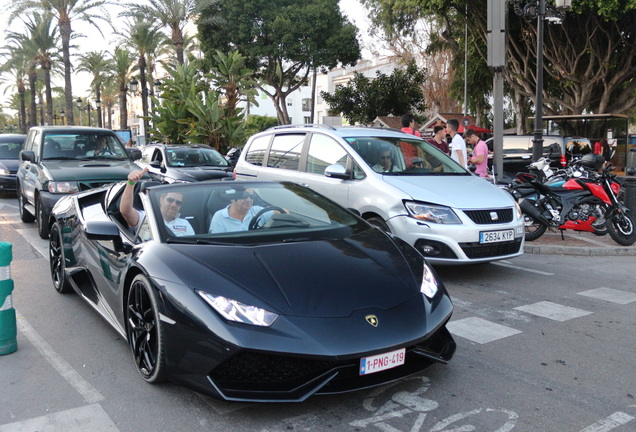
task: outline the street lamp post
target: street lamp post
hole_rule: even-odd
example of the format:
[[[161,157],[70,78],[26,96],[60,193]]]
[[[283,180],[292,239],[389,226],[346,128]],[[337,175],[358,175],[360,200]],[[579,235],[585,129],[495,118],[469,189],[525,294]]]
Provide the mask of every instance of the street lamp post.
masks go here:
[[[547,4],[547,0],[538,0],[522,6],[522,0],[513,0],[514,10],[517,15],[530,19],[537,18],[537,49],[536,72],[535,113],[534,133],[533,144],[532,160],[536,161],[543,156],[543,127],[542,122],[543,100],[543,84],[544,60],[543,49],[544,29],[546,18],[552,23],[561,23],[564,18],[567,11],[571,6],[571,0],[555,0],[555,7],[551,4]]]
[[[89,101],[86,106],[87,113],[88,119],[88,126],[91,127],[91,111],[92,107]]]
[[[102,117],[101,104],[101,100],[96,98],[95,103],[97,115],[97,126],[101,128],[103,124],[102,123]]]
[[[79,96],[76,100],[76,102],[78,109],[80,117],[80,126],[83,125],[82,118],[82,100]]]
[[[60,111],[61,123],[63,127],[65,124],[65,112],[62,108]]]

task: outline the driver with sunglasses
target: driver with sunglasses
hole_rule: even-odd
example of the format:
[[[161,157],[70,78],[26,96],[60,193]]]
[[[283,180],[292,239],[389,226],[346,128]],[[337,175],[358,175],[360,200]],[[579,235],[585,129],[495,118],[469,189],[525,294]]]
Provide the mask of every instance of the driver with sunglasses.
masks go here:
[[[209,233],[218,233],[242,231],[248,230],[251,220],[264,208],[258,205],[254,205],[254,200],[256,197],[252,188],[245,189],[242,185],[237,185],[234,189],[230,189],[225,192],[226,197],[230,199],[231,204],[215,213],[212,218],[209,229]],[[274,214],[280,213],[279,211],[273,210],[264,214],[262,220],[266,221]]]
[[[185,219],[179,217],[183,197],[181,193],[177,192],[167,192],[160,195],[160,210],[166,226],[174,236],[181,236],[194,235],[195,233],[189,222]],[[141,171],[133,171],[128,176],[128,181],[125,187],[120,203],[120,212],[128,224],[131,230],[135,231],[140,221],[142,221],[145,213],[143,210],[138,210],[133,207],[134,190],[134,186],[149,169],[145,168]]]

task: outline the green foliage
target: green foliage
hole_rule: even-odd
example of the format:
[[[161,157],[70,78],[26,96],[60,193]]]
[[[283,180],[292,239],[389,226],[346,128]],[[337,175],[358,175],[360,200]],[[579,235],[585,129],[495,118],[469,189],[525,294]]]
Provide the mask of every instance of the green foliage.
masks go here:
[[[247,137],[265,130],[278,125],[278,121],[276,118],[267,116],[250,115],[245,123],[245,133],[246,137]]]
[[[390,76],[377,71],[375,79],[370,79],[356,72],[353,79],[345,86],[338,86],[333,94],[321,91],[321,96],[333,112],[340,112],[353,124],[358,123],[369,124],[373,122],[377,116],[395,115],[400,116],[406,113],[423,111],[426,107],[423,94],[420,86],[426,78],[425,72],[417,68],[413,61],[404,69],[395,69]]]
[[[212,72],[208,77],[221,88],[210,89],[203,77],[203,73],[191,63],[185,63],[174,67],[166,66],[170,77],[164,80],[159,89],[161,93],[160,98],[152,97],[156,107],[155,112],[150,114],[153,126],[150,132],[153,140],[176,143],[193,142],[209,144],[224,154],[228,148],[243,145],[245,137],[245,127],[242,108],[236,107],[236,103],[254,98],[254,82],[250,79],[252,71],[242,67],[245,58],[234,52],[227,55],[219,52],[216,56],[217,62]]]
[[[246,56],[246,66],[255,71],[255,78],[261,80],[260,86],[274,101],[280,123],[289,123],[286,102],[287,95],[302,85],[312,68],[331,67],[339,63],[352,64],[360,58],[360,48],[356,36],[357,29],[342,16],[337,0],[316,0],[309,2],[302,0],[221,0],[203,9],[198,26],[202,49],[209,61],[218,50],[225,52],[237,50]],[[216,18],[216,22],[211,22],[210,17]]]

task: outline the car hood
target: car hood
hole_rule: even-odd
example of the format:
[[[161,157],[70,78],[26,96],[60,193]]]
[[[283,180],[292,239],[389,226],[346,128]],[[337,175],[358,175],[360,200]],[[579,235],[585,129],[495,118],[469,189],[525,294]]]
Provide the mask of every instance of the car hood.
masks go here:
[[[139,168],[128,160],[122,161],[93,160],[89,161],[67,160],[46,160],[41,163],[50,174],[52,179],[57,180],[69,180],[73,181],[92,180],[125,180],[130,172]]]
[[[4,160],[0,160],[0,167],[3,167],[14,173],[18,171],[19,162],[18,160],[6,159],[2,159]]]
[[[175,179],[190,181],[201,181],[222,178],[231,176],[224,169],[224,167],[193,167],[191,168],[171,168],[171,173]]]
[[[401,190],[415,200],[462,209],[509,207],[513,206],[513,198],[506,192],[480,177],[460,175],[454,176],[398,176],[384,175],[383,180]]]
[[[343,239],[310,241],[259,246],[234,246],[174,245],[173,251],[188,256],[198,264],[193,266],[185,265],[179,267],[178,278],[189,286],[199,287],[215,295],[221,295],[287,315],[311,317],[346,317],[356,310],[369,308],[390,309],[419,294],[419,284],[414,273],[421,277],[424,260],[420,261],[419,269],[411,270],[409,264],[393,242],[379,230],[373,229],[358,235]],[[216,275],[206,277],[198,266],[203,266],[224,278],[226,283],[212,282]],[[231,281],[232,287],[219,288]]]

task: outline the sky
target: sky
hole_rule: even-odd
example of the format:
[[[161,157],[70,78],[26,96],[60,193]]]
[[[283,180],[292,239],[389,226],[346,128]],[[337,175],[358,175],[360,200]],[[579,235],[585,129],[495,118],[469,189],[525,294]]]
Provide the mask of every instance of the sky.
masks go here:
[[[112,51],[116,44],[115,38],[109,25],[101,23],[100,28],[106,37],[102,37],[91,25],[79,22],[73,25],[73,31],[91,36],[77,39],[73,42],[80,47],[73,54],[84,53],[90,51]],[[343,12],[359,29],[364,41],[368,40],[369,19],[365,8],[356,0],[340,0],[340,7]],[[73,95],[84,98],[89,96],[90,75],[84,72],[73,74]],[[15,20],[9,28],[6,13],[0,17],[0,47],[5,43],[4,37],[6,30],[21,31],[21,21]],[[107,5],[111,17],[116,17],[121,9],[118,5]],[[0,86],[0,103],[6,101],[5,86]],[[63,77],[54,77],[53,85],[63,87]],[[5,3],[12,0],[0,0],[0,11],[5,9]],[[363,52],[363,57],[368,58],[368,52]],[[8,95],[13,89],[6,90]],[[144,0],[133,0],[137,2],[144,2]]]

